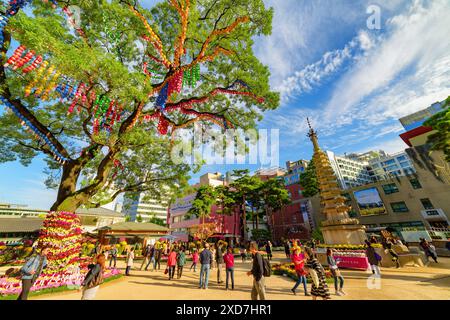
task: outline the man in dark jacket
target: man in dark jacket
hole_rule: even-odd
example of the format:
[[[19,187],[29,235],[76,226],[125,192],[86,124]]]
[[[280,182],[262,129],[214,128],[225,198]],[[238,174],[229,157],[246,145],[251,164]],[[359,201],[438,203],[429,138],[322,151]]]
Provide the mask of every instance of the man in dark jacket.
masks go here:
[[[224,262],[222,248],[222,244],[218,244],[217,246],[216,253],[216,257],[215,257],[217,265],[217,281],[219,284],[223,282],[221,278],[221,270]]]
[[[212,261],[213,261],[213,256],[210,250],[209,249],[209,244],[207,243],[206,242],[204,250],[200,253],[199,259],[200,257],[201,268],[200,275],[199,288],[202,288],[207,289],[208,287],[209,274]]]
[[[252,255],[253,260],[252,267],[251,271],[247,272],[247,275],[253,275],[253,285],[251,295],[252,300],[258,300],[258,295],[260,300],[266,300],[265,288],[264,277],[264,268],[263,259],[261,255],[258,251],[258,247],[256,242],[252,241],[250,244],[250,251]]]

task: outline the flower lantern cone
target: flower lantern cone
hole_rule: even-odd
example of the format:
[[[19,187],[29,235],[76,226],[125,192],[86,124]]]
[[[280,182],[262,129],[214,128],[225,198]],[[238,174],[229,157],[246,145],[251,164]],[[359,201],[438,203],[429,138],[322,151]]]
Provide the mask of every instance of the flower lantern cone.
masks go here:
[[[47,257],[48,261],[47,267],[43,272],[44,275],[53,275],[54,278],[63,278],[67,272],[68,268],[79,263],[81,251],[82,234],[80,218],[75,214],[67,212],[50,212],[46,217],[43,224],[38,241],[38,247],[50,247],[50,252]]]
[[[359,224],[359,219],[350,218],[348,214],[349,208],[345,203],[345,198],[342,194],[336,177],[332,168],[329,160],[325,152],[320,149],[318,141],[317,133],[311,126],[308,118],[309,131],[308,136],[312,142],[314,147],[314,151],[313,158],[316,169],[316,173],[319,184],[320,195],[323,213],[326,218],[322,223],[322,231],[324,238],[326,244],[363,244],[366,239],[365,226]]]

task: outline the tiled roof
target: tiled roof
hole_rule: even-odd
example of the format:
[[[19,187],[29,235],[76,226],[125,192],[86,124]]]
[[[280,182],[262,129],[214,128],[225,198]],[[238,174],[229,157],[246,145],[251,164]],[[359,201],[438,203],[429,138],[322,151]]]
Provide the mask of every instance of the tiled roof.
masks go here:
[[[122,217],[125,215],[121,213],[116,211],[110,210],[105,208],[99,207],[100,208],[96,208],[86,209],[80,208],[75,211],[76,214],[85,215],[90,215],[107,216],[111,216]]]
[[[0,218],[0,233],[4,233],[27,232],[32,232],[39,231],[43,224],[44,219],[36,218]]]
[[[164,231],[168,231],[169,229],[165,227],[156,224],[150,223],[125,222],[121,222],[119,223],[118,223],[107,226],[102,227],[96,230],[99,230],[123,231],[143,232]]]

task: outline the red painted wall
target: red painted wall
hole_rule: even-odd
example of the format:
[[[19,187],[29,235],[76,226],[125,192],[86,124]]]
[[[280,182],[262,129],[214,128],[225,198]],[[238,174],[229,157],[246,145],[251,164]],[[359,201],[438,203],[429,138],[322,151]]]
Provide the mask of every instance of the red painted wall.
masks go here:
[[[308,222],[304,220],[300,202],[298,203],[294,203],[284,206],[281,210],[274,213],[273,218],[273,238],[275,241],[279,241],[283,238],[296,238],[305,240],[310,238],[309,231],[302,226]],[[299,184],[286,185],[286,189],[290,192],[292,202],[300,200],[304,198],[301,194],[301,188]]]

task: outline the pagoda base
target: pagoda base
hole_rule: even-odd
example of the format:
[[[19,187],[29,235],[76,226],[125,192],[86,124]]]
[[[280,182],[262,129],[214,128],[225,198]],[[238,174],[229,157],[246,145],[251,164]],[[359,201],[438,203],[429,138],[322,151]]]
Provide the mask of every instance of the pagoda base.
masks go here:
[[[357,245],[364,244],[364,242],[367,238],[365,230],[365,226],[361,225],[335,225],[331,226],[325,226],[321,228],[322,233],[324,238],[325,244],[348,244]]]

